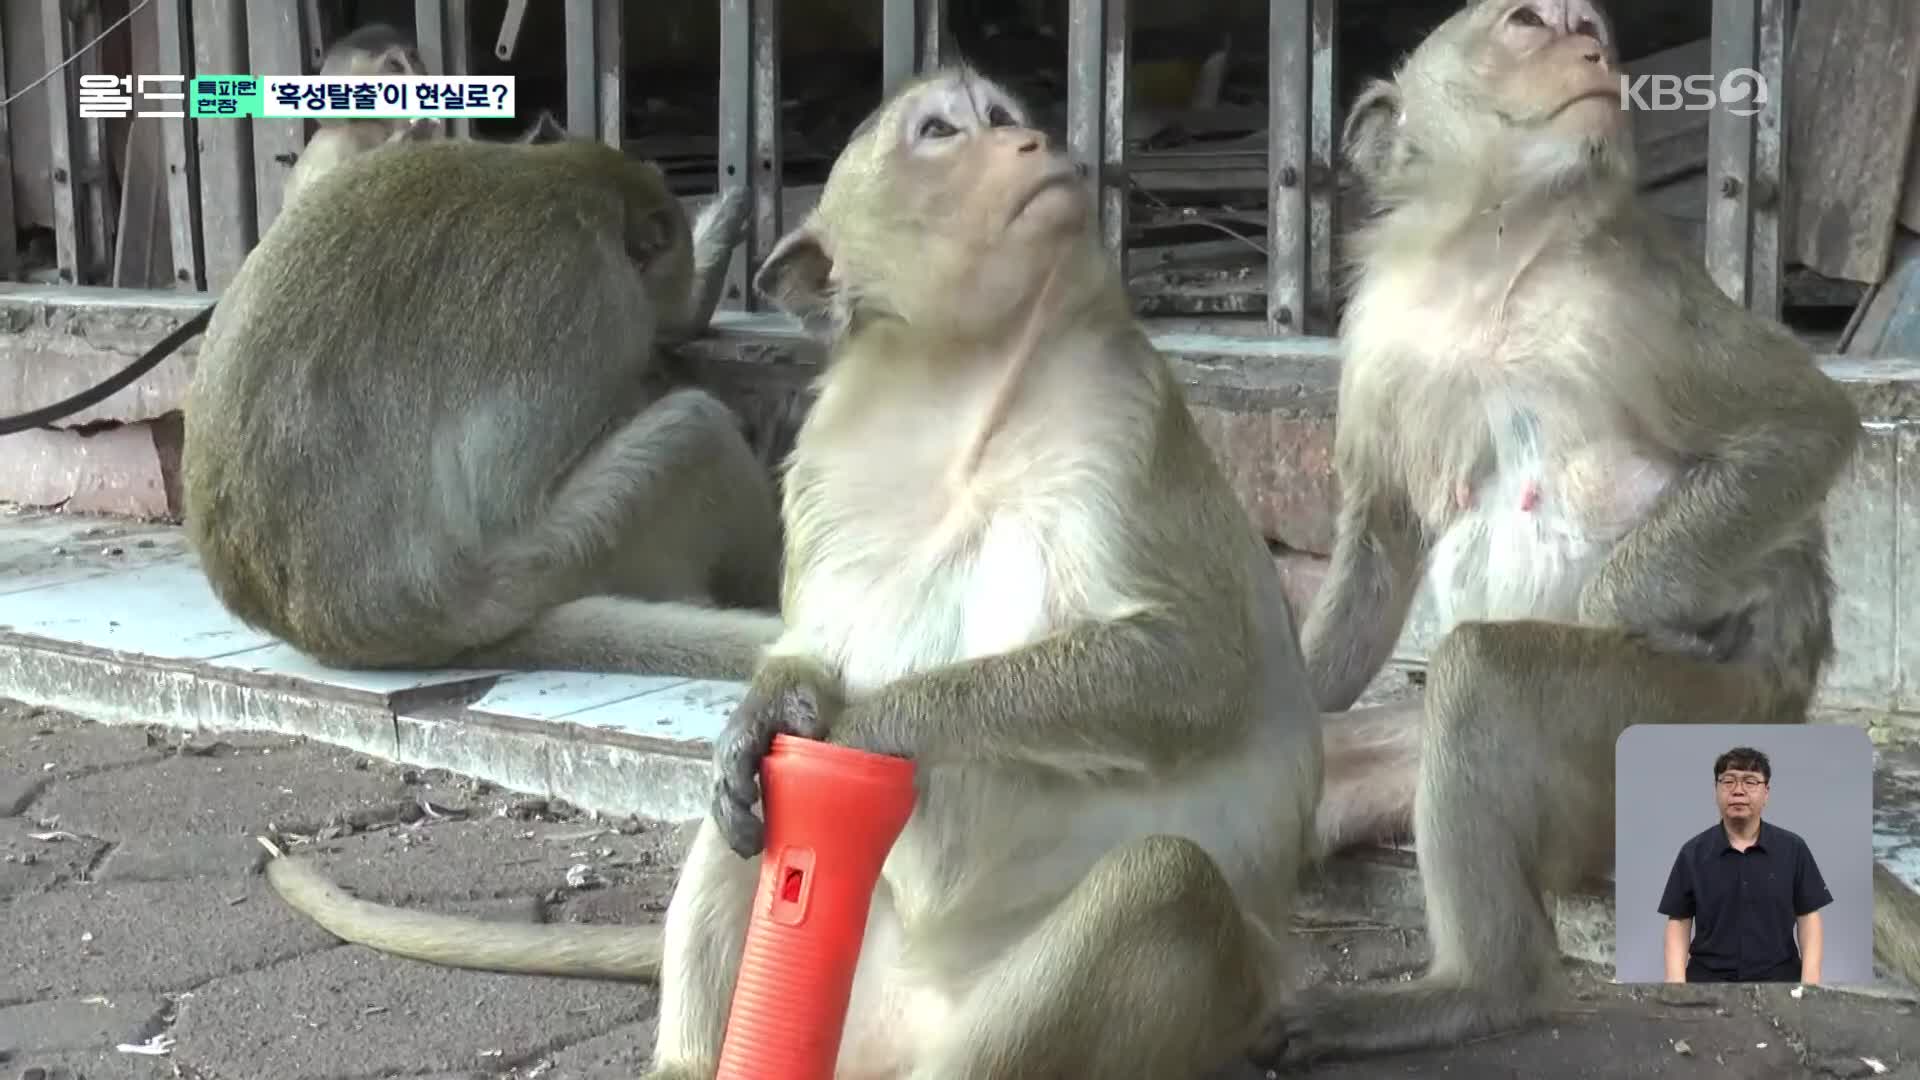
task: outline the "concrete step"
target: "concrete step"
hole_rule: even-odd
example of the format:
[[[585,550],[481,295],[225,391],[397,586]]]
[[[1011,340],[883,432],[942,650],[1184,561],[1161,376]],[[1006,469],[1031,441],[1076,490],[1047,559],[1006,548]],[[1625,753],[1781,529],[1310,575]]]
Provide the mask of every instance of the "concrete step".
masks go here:
[[[265,731],[306,736],[411,765],[451,770],[608,814],[677,820],[703,814],[709,797],[709,744],[744,689],[741,684],[655,677],[464,670],[366,672],[326,669],[270,636],[244,626],[217,603],[178,527],[115,523],[68,516],[16,513],[0,519],[0,696],[65,709],[106,722],[155,723],[204,732]]]

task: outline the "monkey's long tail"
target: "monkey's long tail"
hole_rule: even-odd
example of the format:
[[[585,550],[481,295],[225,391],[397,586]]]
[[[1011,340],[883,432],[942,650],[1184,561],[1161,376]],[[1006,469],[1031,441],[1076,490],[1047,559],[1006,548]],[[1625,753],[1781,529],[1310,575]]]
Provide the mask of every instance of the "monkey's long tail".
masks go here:
[[[460,659],[463,665],[532,669],[671,675],[689,678],[745,681],[753,675],[763,651],[784,629],[780,617],[766,612],[651,601],[596,595],[553,607],[506,640],[472,650]]]
[[[657,978],[662,954],[662,935],[659,926],[627,927],[568,924],[513,924],[384,906],[352,897],[321,875],[306,859],[275,857],[265,866],[267,880],[288,904],[343,941],[364,945],[385,953],[444,966],[498,972],[634,980]]]
[[[1884,865],[1876,862],[1874,869],[1874,955],[1879,962],[1916,987],[1920,987],[1920,894],[1900,880]]]

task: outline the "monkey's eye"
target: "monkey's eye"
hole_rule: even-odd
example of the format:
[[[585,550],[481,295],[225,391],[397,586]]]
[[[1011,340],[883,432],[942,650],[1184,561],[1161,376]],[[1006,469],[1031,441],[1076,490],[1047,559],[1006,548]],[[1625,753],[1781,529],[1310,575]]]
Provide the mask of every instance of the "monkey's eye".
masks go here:
[[[1509,21],[1517,25],[1532,27],[1545,27],[1546,23],[1536,11],[1530,7],[1521,7],[1511,14]]]
[[[989,109],[987,116],[990,126],[995,127],[1015,126],[1015,120],[1011,113],[1006,107],[996,104]]]
[[[1591,20],[1581,19],[1576,28],[1576,34],[1589,37],[1597,41],[1602,40],[1602,35],[1598,26]]]
[[[923,120],[918,129],[918,137],[923,138],[944,138],[952,136],[958,133],[956,128],[941,117],[935,116],[930,116]]]

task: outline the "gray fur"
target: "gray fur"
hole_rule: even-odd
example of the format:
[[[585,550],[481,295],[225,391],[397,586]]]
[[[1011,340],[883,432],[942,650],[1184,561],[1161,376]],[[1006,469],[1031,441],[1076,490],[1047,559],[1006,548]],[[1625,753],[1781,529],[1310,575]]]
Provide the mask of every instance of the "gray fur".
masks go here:
[[[772,486],[729,409],[698,388],[662,393],[649,368],[657,326],[698,333],[693,297],[722,272],[736,231],[724,217],[727,199],[690,231],[656,169],[591,141],[538,146],[444,140],[397,145],[349,160],[317,181],[252,252],[213,316],[192,389],[183,465],[189,529],[217,596],[238,616],[333,666],[373,668],[470,664],[743,677],[753,669],[754,646],[777,634],[778,526]],[[634,232],[639,220],[662,221],[665,232]]]
[[[1614,741],[1629,723],[1802,722],[1834,642],[1823,502],[1854,450],[1859,419],[1848,398],[1788,331],[1735,305],[1636,199],[1630,137],[1602,103],[1572,115],[1560,103],[1607,78],[1604,20],[1589,0],[1539,0],[1520,18],[1514,0],[1480,0],[1440,26],[1391,80],[1368,89],[1347,146],[1380,211],[1353,239],[1359,273],[1347,316],[1336,459],[1343,501],[1329,574],[1303,627],[1307,660],[1322,708],[1344,710],[1379,670],[1403,627],[1409,597],[1430,563],[1444,604],[1464,612],[1431,653],[1424,716],[1327,723],[1342,781],[1320,808],[1319,833],[1339,843],[1411,827],[1416,839],[1433,957],[1426,976],[1410,984],[1317,990],[1274,1016],[1256,1057],[1294,1062],[1446,1045],[1536,1022],[1557,1004],[1562,986],[1551,896],[1603,875],[1612,862]],[[1884,872],[1876,880],[1876,953],[1907,978],[1920,980],[1920,901]],[[1523,513],[1565,526],[1612,505],[1627,507],[1622,525],[1589,525],[1571,541],[1549,528],[1500,532]],[[1501,441],[1513,400],[1551,453]],[[1538,501],[1521,502],[1516,480],[1541,476]],[[1567,465],[1591,450],[1598,474]],[[1376,767],[1377,795],[1353,777]],[[1528,75],[1489,85],[1484,72]]]

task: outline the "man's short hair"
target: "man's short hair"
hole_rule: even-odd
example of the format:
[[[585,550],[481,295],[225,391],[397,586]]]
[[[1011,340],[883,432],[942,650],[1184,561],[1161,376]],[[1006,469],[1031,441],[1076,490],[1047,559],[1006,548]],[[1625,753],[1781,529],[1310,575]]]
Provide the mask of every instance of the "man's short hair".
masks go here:
[[[1730,769],[1760,773],[1763,779],[1770,782],[1771,774],[1770,761],[1765,753],[1755,748],[1742,746],[1733,748],[1721,754],[1714,762],[1713,775],[1716,780]]]

